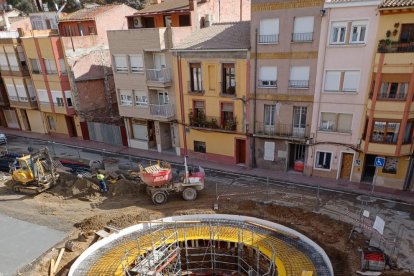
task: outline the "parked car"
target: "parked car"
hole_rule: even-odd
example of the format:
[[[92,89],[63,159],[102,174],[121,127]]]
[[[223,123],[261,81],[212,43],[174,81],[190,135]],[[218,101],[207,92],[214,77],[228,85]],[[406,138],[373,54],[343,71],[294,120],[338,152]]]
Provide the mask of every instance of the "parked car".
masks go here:
[[[2,144],[6,144],[7,142],[7,138],[5,134],[1,134],[0,132],[0,146]]]

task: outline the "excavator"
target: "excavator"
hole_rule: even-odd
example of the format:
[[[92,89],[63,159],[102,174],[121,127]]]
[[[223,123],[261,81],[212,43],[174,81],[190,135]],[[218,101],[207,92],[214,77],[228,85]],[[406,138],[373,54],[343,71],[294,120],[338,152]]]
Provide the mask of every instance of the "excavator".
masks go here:
[[[13,188],[15,192],[30,194],[38,194],[56,185],[60,175],[57,172],[47,147],[30,154],[16,159],[16,164],[10,168],[12,174]]]

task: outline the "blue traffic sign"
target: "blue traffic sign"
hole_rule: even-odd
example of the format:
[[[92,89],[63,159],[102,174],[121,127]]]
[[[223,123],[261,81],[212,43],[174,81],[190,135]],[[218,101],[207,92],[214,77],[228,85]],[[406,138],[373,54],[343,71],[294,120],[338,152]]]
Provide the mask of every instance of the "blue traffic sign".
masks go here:
[[[384,167],[385,163],[385,158],[383,157],[376,157],[374,162],[374,166],[377,167]]]

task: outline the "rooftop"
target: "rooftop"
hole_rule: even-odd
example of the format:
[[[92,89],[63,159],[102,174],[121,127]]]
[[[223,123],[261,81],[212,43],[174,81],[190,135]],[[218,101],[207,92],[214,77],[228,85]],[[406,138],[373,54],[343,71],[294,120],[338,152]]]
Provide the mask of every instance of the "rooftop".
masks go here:
[[[250,21],[243,21],[241,22],[217,23],[209,27],[203,28],[195,32],[182,43],[173,49],[177,50],[209,50],[232,49],[250,49]]]
[[[414,0],[384,0],[380,6],[380,8],[393,8],[406,7],[410,7],[414,8]]]
[[[72,21],[78,21],[93,20],[99,15],[107,12],[113,9],[123,5],[124,4],[114,4],[112,5],[107,5],[99,6],[88,8],[84,8],[79,10],[72,13],[64,14],[60,15],[59,22]]]
[[[189,10],[189,0],[166,0],[166,1],[156,4],[149,5],[143,9],[138,11],[134,15],[150,14],[155,13],[167,12],[176,11]],[[198,3],[202,2],[202,0],[197,0]]]

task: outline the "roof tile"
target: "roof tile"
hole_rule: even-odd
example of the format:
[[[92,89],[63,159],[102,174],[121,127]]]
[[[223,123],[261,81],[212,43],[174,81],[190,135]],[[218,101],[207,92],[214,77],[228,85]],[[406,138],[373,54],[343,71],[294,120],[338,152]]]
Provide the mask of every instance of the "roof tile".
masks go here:
[[[61,15],[58,22],[67,21],[90,20],[94,20],[97,15],[104,13],[122,5],[118,4],[114,4],[112,5],[108,5],[100,6],[89,8],[84,8],[79,10],[72,13],[64,14]]]
[[[414,0],[384,0],[380,6],[380,8],[384,8],[399,7],[414,7]]]

